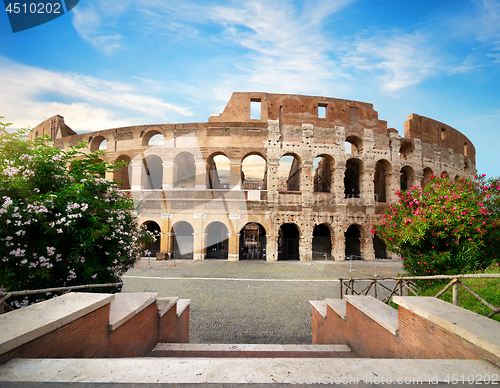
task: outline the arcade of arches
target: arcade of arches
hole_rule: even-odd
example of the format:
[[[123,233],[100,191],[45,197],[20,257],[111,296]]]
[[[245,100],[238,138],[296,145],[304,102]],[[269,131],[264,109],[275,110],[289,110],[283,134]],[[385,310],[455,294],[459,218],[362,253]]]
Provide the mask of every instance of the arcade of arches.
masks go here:
[[[207,122],[132,126],[79,134],[71,130],[58,115],[38,125],[28,137],[54,134],[54,145],[65,150],[80,140],[88,142],[88,151],[101,150],[100,160],[121,163],[120,168],[106,173],[105,178],[117,180],[123,193],[140,203],[139,222],[150,230],[161,233],[161,239],[146,247],[160,258],[200,260],[328,260],[396,258],[379,238],[371,233],[371,226],[379,222],[379,214],[397,199],[396,191],[427,185],[432,175],[446,174],[451,178],[472,177],[475,173],[475,147],[462,133],[438,121],[414,114],[409,115],[404,125],[404,137],[379,118],[372,104],[325,97],[262,93],[234,93],[223,112],[210,117]],[[252,104],[260,106],[260,111],[252,113]]]

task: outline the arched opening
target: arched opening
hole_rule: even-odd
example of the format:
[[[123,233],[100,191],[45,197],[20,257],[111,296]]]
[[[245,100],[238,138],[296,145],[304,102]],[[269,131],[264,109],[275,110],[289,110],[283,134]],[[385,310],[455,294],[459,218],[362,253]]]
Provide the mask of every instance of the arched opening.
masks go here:
[[[380,259],[386,259],[388,258],[386,245],[383,240],[378,237],[376,234],[373,238],[373,247],[375,254],[375,258]]]
[[[230,160],[225,155],[219,154],[208,158],[209,178],[209,185],[210,189],[230,189]]]
[[[118,184],[119,189],[124,190],[130,190],[131,186],[130,187],[129,172],[129,168],[131,160],[129,156],[123,155],[116,159],[115,163],[123,163],[122,166],[114,170],[113,178]]]
[[[347,137],[344,144],[345,148],[345,153],[348,154],[355,154],[362,153],[363,143],[363,141],[358,137],[354,135],[352,135]]]
[[[349,159],[346,164],[346,168],[344,176],[344,184],[345,198],[360,198],[360,186],[361,162],[354,159]]]
[[[252,222],[247,224],[240,230],[239,247],[239,260],[266,260],[266,232],[262,225]]]
[[[194,230],[192,226],[188,222],[184,221],[180,221],[172,227],[172,237],[173,247],[172,251],[173,259],[193,259],[194,243]]]
[[[155,235],[155,240],[145,244],[145,250],[146,250],[150,251],[151,255],[155,257],[156,253],[160,252],[161,248],[161,229],[159,225],[154,221],[147,221],[142,224],[145,225],[147,230]]]
[[[409,166],[405,166],[401,169],[400,174],[401,172],[400,179],[400,190],[403,191],[407,190],[413,186],[414,184],[414,170]]]
[[[375,167],[374,178],[374,193],[375,201],[380,202],[387,202],[387,195],[389,191],[390,187],[390,179],[391,167],[388,161],[384,160],[381,160],[376,163]]]
[[[332,178],[332,170],[333,164],[331,158],[326,156],[317,156],[313,161],[313,167],[314,171],[313,178],[313,182],[314,192],[324,192],[328,193],[331,192]]]
[[[402,139],[402,141],[399,152],[400,157],[404,160],[408,160],[411,159],[411,156],[414,150],[414,146],[412,142],[408,141],[403,141]]]
[[[430,180],[430,177],[433,175],[433,171],[429,168],[428,167],[424,169],[423,174],[421,186],[423,188],[427,185]]]
[[[90,145],[90,151],[105,150],[107,149],[107,139],[102,136],[97,136],[91,140]]]
[[[254,154],[245,157],[242,161],[242,176],[243,188],[246,190],[267,190],[267,165],[266,161],[263,157],[259,155]]]
[[[284,223],[280,228],[278,238],[278,260],[299,260],[299,238],[300,234],[298,229],[296,225],[291,223]]]
[[[296,156],[292,155],[286,155],[281,157],[279,161],[279,167],[278,171],[279,179],[279,191],[300,191],[300,176],[301,172],[300,161]]]
[[[162,161],[160,157],[156,155],[148,155],[143,161],[144,165],[143,186],[146,189],[162,189],[163,179],[163,165]]]
[[[195,186],[196,168],[195,159],[193,155],[187,152],[182,152],[175,157],[174,160],[175,177],[174,182],[174,188],[194,188]]]
[[[160,131],[156,130],[151,130],[145,134],[144,135],[142,139],[142,145],[145,146],[160,146],[164,145],[164,136]]]
[[[346,260],[362,260],[361,253],[361,233],[358,225],[351,225],[345,233],[345,256]]]
[[[321,225],[316,225],[313,231],[312,248],[312,256],[313,260],[325,260],[331,258],[331,252],[332,248],[331,241],[331,234],[330,230],[328,226],[324,224],[319,224]]]
[[[220,222],[216,221],[209,224],[206,229],[206,236],[207,240],[206,247],[206,259],[217,259],[228,260],[228,230],[226,226]]]

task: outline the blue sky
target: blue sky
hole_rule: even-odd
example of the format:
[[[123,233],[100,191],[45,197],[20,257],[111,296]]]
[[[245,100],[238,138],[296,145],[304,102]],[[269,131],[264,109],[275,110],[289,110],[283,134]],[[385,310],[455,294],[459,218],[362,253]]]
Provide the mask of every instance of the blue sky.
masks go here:
[[[12,34],[5,10],[0,10],[0,115],[17,127],[32,126],[56,114],[64,115],[66,123],[76,131],[88,131],[140,124],[207,121],[210,114],[221,112],[233,91],[256,91],[328,96],[372,103],[379,116],[403,135],[406,116],[415,113],[441,121],[464,133],[476,146],[478,172],[493,176],[500,175],[500,68],[500,0],[429,0],[408,1],[394,0],[236,1],[80,0],[79,4],[68,14],[38,27]]]

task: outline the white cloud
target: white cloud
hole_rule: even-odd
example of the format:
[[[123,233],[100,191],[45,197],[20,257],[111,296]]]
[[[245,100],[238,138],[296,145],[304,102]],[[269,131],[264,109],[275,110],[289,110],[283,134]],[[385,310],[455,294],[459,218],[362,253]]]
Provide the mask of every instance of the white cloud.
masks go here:
[[[0,58],[0,80],[4,93],[0,94],[1,115],[17,126],[34,126],[46,119],[56,114],[62,115],[70,127],[76,122],[79,127],[74,130],[96,130],[139,123],[144,124],[152,120],[167,121],[173,117],[181,117],[193,116],[188,109],[165,102],[158,98],[145,95],[139,87],[121,82],[113,82],[96,78],[73,73],[61,73],[24,65]]]

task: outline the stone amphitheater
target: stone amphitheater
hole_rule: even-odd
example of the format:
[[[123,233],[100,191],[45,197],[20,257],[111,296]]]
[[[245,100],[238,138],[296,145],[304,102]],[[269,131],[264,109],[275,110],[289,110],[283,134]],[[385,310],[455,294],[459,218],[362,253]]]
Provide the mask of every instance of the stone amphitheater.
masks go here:
[[[396,255],[387,251],[384,243],[370,231],[384,209],[397,199],[396,191],[416,185],[424,186],[431,176],[445,174],[452,179],[474,176],[475,172],[475,148],[465,135],[445,124],[416,114],[410,114],[404,125],[404,137],[387,125],[369,103],[323,97],[261,93],[234,93],[222,114],[212,115],[207,122],[132,126],[78,134],[65,124],[63,117],[57,115],[36,126],[28,138],[47,134],[58,148],[66,149],[83,141],[87,142],[88,151],[103,150],[102,161],[124,162],[122,168],[106,174],[106,178],[118,180],[122,190],[141,203],[138,212],[139,222],[162,236],[148,248],[160,259],[286,260],[300,260],[397,259]]]

